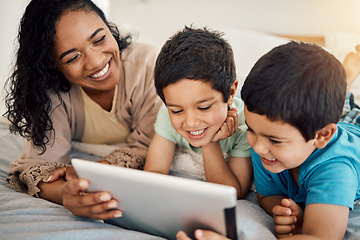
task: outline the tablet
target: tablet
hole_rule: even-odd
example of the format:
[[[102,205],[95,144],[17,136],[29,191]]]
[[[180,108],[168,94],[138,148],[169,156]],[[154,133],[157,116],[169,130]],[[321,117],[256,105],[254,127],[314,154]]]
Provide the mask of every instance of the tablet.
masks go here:
[[[185,231],[189,237],[194,238],[194,230],[198,228],[212,230],[233,239],[237,239],[236,218],[236,191],[233,187],[196,180],[120,167],[79,159],[72,159],[72,163],[79,177],[91,181],[87,192],[108,191],[119,203],[119,207],[123,212],[123,216],[118,218],[107,220],[105,222],[128,229],[139,231],[171,239],[176,239],[176,235],[179,230]]]

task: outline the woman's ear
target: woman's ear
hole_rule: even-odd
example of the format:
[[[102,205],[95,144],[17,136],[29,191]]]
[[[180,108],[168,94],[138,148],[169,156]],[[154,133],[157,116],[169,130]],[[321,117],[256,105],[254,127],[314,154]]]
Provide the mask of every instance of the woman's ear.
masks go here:
[[[337,130],[337,126],[335,123],[331,123],[329,124],[317,132],[315,137],[314,140],[314,146],[317,148],[324,148],[329,142]]]
[[[228,99],[227,104],[229,107],[232,103],[233,105],[233,102],[236,92],[238,86],[238,82],[237,78],[231,86],[229,99]]]

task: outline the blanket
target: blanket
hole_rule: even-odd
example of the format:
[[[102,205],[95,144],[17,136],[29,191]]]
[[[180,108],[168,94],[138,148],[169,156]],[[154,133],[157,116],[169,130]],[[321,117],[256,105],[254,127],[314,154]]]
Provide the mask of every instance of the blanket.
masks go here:
[[[23,138],[10,134],[8,130],[8,126],[4,124],[0,124],[0,239],[4,240],[47,239],[45,240],[60,239],[93,240],[110,239],[129,239],[133,240],[142,239],[163,239],[163,238],[144,233],[121,228],[96,220],[74,216],[71,212],[62,206],[15,191],[7,187],[7,179],[10,162],[20,154],[24,140]],[[272,230],[272,219],[257,205],[254,194],[249,194],[248,200],[239,200],[237,204],[237,219],[238,235],[239,239],[275,239]],[[71,157],[93,160],[100,158],[100,156],[86,152],[85,151],[87,147],[80,144],[75,144],[77,149],[72,150]],[[100,153],[99,150],[93,150],[101,155],[106,153]],[[182,153],[182,158],[186,157],[186,154]]]
[[[8,169],[11,161],[19,155],[24,141],[21,137],[10,134],[6,124],[0,124],[0,239],[7,240],[46,239],[46,240],[69,239],[83,240],[122,239],[140,240],[165,239],[160,237],[151,235],[144,233],[118,227],[96,220],[74,216],[71,212],[62,206],[15,191],[7,187],[7,183]],[[261,209],[256,200],[255,192],[253,191],[243,200],[238,200],[236,209],[237,231],[238,239],[245,240],[271,240],[276,239],[273,232],[273,223],[272,218]],[[106,154],[112,147],[102,150],[80,144],[74,144],[75,148],[71,151],[71,157],[81,158],[91,160],[96,160],[100,158],[100,155]],[[350,213],[348,227],[346,231],[344,239],[351,240],[360,239],[360,203],[358,203]],[[175,165],[182,161],[190,162],[189,158],[194,157],[189,153],[181,151],[175,154]],[[170,174],[193,178],[197,172],[178,172],[175,166]],[[94,154],[95,151],[99,155]]]

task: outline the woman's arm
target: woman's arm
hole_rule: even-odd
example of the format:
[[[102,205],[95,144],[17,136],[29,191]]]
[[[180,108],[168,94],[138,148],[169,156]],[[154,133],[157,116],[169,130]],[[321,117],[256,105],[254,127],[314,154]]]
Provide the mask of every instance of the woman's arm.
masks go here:
[[[136,168],[142,168],[146,157],[149,145],[154,135],[154,123],[156,119],[158,111],[162,103],[156,92],[154,82],[153,74],[156,57],[159,50],[152,45],[140,43],[132,43],[129,47],[124,50],[121,55],[122,65],[123,71],[120,77],[118,88],[117,117],[128,129],[130,133],[127,140],[127,145],[118,151],[108,155],[107,159],[119,158],[119,151],[132,154],[134,159],[140,159],[142,165]]]

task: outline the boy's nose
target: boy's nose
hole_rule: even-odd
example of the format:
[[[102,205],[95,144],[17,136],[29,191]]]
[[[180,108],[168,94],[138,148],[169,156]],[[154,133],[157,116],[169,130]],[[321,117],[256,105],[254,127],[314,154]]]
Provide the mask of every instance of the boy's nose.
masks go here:
[[[268,149],[264,143],[260,140],[257,138],[253,143],[251,147],[255,150],[254,151],[260,155],[264,155],[264,154],[268,153]]]
[[[191,127],[196,126],[197,122],[197,119],[196,114],[190,112],[186,114],[185,117],[184,122],[187,127]]]

